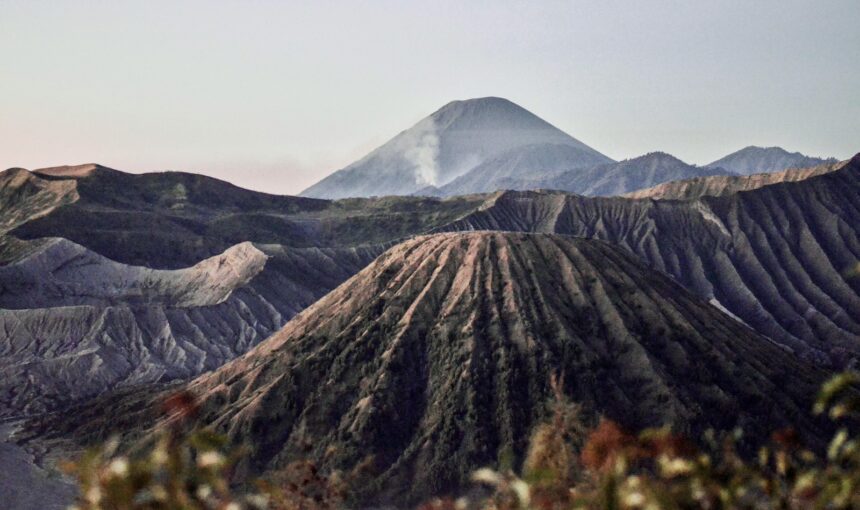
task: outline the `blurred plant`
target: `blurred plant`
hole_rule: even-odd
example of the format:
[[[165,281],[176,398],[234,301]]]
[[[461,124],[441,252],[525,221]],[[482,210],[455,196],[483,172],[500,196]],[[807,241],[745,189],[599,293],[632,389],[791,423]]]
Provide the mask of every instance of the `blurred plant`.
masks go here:
[[[855,427],[860,414],[859,377],[855,372],[838,375],[823,385],[813,411],[837,422],[838,428],[823,457],[804,447],[793,429],[778,430],[751,460],[737,453],[741,430],[719,436],[712,432],[705,433],[701,449],[666,428],[646,430],[635,436],[610,420],[601,419],[593,429],[586,426],[581,408],[565,399],[557,379],[550,380],[555,396],[553,419],[535,428],[523,465],[522,474],[485,468],[475,471],[473,481],[491,488],[489,496],[473,499],[434,499],[422,505],[419,510],[620,509],[860,509],[860,446]],[[254,491],[236,491],[231,485],[231,473],[243,452],[228,449],[224,438],[204,430],[182,435],[182,424],[197,413],[197,404],[189,394],[179,394],[165,401],[166,424],[149,451],[133,456],[117,454],[118,440],[114,439],[65,465],[65,470],[78,478],[81,493],[75,508],[86,510],[142,509],[223,510],[256,509],[291,510],[331,510],[349,506],[350,487],[356,487],[369,465],[369,459],[347,475],[337,472],[324,475],[312,461],[298,461],[254,484]]]
[[[76,461],[62,463],[61,469],[77,478],[79,487],[78,501],[72,508],[84,510],[112,509],[237,509],[241,507],[231,493],[229,482],[231,469],[241,456],[241,451],[228,451],[225,438],[205,430],[195,431],[187,435],[181,434],[182,424],[197,414],[197,403],[189,393],[178,393],[165,400],[163,407],[167,425],[156,434],[147,452],[132,456],[118,453],[119,439],[115,437],[98,447],[91,449]]]
[[[795,430],[786,429],[775,432],[769,444],[760,448],[756,457],[750,461],[739,454],[736,445],[741,436],[740,430],[719,438],[711,431],[705,434],[702,450],[667,429],[651,429],[632,436],[611,420],[602,419],[587,437],[578,457],[571,457],[569,448],[558,444],[559,432],[537,432],[532,441],[553,446],[543,449],[542,464],[551,468],[538,479],[530,478],[527,460],[523,479],[510,472],[502,473],[489,469],[477,470],[473,480],[493,487],[493,494],[478,506],[484,510],[545,509],[559,508],[608,509],[847,509],[860,508],[860,442],[848,424],[860,416],[860,400],[857,389],[860,379],[856,373],[847,373],[835,377],[823,385],[814,408],[815,413],[824,414],[842,424],[829,445],[824,459],[802,446]],[[558,413],[552,423],[560,424]]]
[[[293,462],[267,479],[255,482],[256,490],[246,491],[237,490],[231,483],[233,469],[243,456],[243,449],[229,449],[226,438],[206,430],[198,430],[185,434],[182,430],[198,411],[198,403],[189,393],[179,393],[168,398],[164,403],[165,425],[159,430],[147,451],[132,455],[118,453],[119,439],[115,437],[98,447],[88,451],[75,461],[62,463],[61,467],[65,472],[77,478],[79,490],[78,501],[71,508],[81,510],[228,510],[255,509],[288,510],[328,510],[342,507],[348,480],[338,473],[328,476],[321,474],[315,465],[308,461]]]

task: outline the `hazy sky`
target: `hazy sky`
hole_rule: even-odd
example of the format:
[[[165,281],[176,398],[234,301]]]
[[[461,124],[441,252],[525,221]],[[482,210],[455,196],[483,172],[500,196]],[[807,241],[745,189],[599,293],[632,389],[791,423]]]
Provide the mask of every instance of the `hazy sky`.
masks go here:
[[[292,194],[357,158],[451,100],[492,95],[511,99],[615,160],[655,150],[667,151],[691,163],[703,164],[746,145],[776,145],[814,155],[848,157],[860,149],[860,0],[828,1],[499,1],[212,1],[0,1],[0,167],[38,167],[94,161],[128,171],[185,170],[213,175],[249,188]]]

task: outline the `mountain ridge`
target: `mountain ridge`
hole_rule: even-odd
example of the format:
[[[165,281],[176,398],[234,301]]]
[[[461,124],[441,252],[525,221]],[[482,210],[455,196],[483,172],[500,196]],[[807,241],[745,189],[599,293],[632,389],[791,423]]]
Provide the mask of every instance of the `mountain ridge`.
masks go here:
[[[713,168],[698,167],[686,163],[668,153],[657,151],[615,163],[610,163],[579,171],[571,170],[541,183],[541,188],[558,189],[588,196],[612,196],[670,181],[692,177],[731,174],[726,170],[717,167]]]
[[[624,194],[623,197],[634,198],[671,199],[680,200],[693,199],[705,196],[720,196],[755,189],[769,185],[784,182],[802,181],[812,177],[840,169],[848,163],[848,160],[836,163],[829,163],[811,167],[790,169],[768,173],[745,175],[720,175],[708,176],[672,181]]]

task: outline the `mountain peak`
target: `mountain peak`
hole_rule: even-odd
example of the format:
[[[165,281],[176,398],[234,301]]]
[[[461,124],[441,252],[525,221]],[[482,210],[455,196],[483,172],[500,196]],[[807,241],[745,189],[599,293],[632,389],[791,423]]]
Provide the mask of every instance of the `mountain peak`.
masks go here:
[[[444,105],[431,115],[431,117],[437,117],[450,114],[478,114],[492,112],[503,112],[501,111],[513,112],[532,117],[537,117],[524,108],[513,102],[507,99],[499,97],[487,96],[489,97],[476,98],[452,101]]]
[[[528,171],[533,179],[562,169],[589,166],[613,161],[515,103],[501,97],[484,97],[450,102],[358,161],[334,173],[303,192],[303,196],[322,198],[338,198],[380,195],[406,195],[415,193],[430,186],[441,187],[491,161],[493,169],[484,169],[494,174],[494,168],[519,168],[516,162],[526,157],[530,159]],[[559,162],[557,149],[552,157],[537,162],[534,158],[535,147],[551,148],[563,146],[576,150],[566,151]],[[499,176],[483,174],[474,178],[474,182],[485,182]],[[467,188],[466,193],[480,191]]]
[[[752,151],[756,150],[765,151],[780,151],[788,154],[788,151],[781,147],[777,146],[764,146],[750,145],[745,147],[737,152],[746,151]]]
[[[482,97],[450,101],[437,111],[440,111],[452,108],[471,107],[478,106],[483,107],[506,108],[512,108],[527,111],[515,103],[505,98],[494,96]]]
[[[638,161],[644,162],[645,161],[667,161],[676,162],[681,164],[685,164],[682,160],[668,153],[661,151],[653,151],[637,157],[626,160],[631,162]]]

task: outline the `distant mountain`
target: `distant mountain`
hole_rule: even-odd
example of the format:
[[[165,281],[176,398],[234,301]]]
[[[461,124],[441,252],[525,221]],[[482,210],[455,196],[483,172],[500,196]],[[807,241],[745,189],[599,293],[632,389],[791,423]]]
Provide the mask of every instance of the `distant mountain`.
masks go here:
[[[507,454],[515,466],[521,464],[532,428],[549,417],[553,375],[558,376],[563,393],[584,407],[586,419],[604,415],[633,430],[668,425],[697,439],[705,429],[729,430],[742,426],[748,438],[762,438],[778,427],[793,425],[804,434],[816,434],[808,408],[823,374],[616,247],[604,242],[553,235],[483,232],[421,236],[398,245],[288,323],[284,328],[246,355],[181,387],[202,399],[194,425],[209,427],[248,447],[248,460],[237,471],[245,476],[259,475],[299,459],[313,459],[321,469],[350,469],[372,456],[373,479],[355,490],[362,505],[405,507],[439,494],[456,494],[476,468],[495,465]],[[49,431],[84,438],[118,429],[133,436],[153,426],[152,407],[165,396],[146,391],[56,417]]]
[[[557,189],[589,196],[613,196],[675,180],[714,175],[729,175],[729,172],[721,168],[703,168],[690,165],[671,155],[661,152],[654,152],[639,157],[615,163],[601,165],[587,169],[566,171],[552,178],[542,181],[540,188]]]
[[[705,166],[725,169],[740,175],[776,172],[792,168],[802,168],[837,162],[835,158],[822,158],[806,156],[798,152],[791,153],[779,147],[763,147],[749,146],[717,160]]]
[[[847,164],[847,161],[835,163],[828,163],[811,167],[790,169],[777,172],[747,175],[742,176],[734,175],[717,175],[680,180],[675,180],[629,193],[622,196],[633,198],[673,199],[693,199],[705,196],[718,196],[731,194],[741,191],[747,191],[778,183],[802,181],[808,178],[838,170]]]
[[[46,193],[26,202],[26,221],[17,221],[10,235],[26,241],[50,237],[63,237],[118,262],[161,269],[180,269],[220,254],[232,246],[247,241],[298,248],[371,246],[402,238],[455,217],[482,199],[457,199],[449,201],[396,198],[336,202],[301,197],[273,195],[244,189],[215,178],[184,172],[162,172],[133,174],[97,166],[92,170],[70,177],[55,169],[32,171],[29,179],[44,186],[64,186],[71,189],[55,201],[63,206],[40,209]],[[0,195],[13,192],[0,189]]]
[[[451,102],[358,161],[336,172],[302,192],[302,196],[321,198],[335,198],[392,195],[408,195],[426,189],[438,188],[452,183],[447,195],[494,191],[498,180],[513,177],[538,179],[567,169],[588,167],[613,161],[509,100],[489,97]]]
[[[441,187],[426,188],[415,193],[416,195],[437,196],[454,196],[477,192],[489,192],[501,190],[519,190],[550,189],[566,191],[588,196],[613,196],[675,180],[702,176],[721,175],[735,175],[723,169],[699,167],[687,164],[671,155],[661,152],[650,153],[633,159],[578,168],[564,167],[565,158],[556,155],[570,150],[563,147],[538,146],[531,149],[519,150],[517,158],[501,158],[488,161],[470,172]],[[528,169],[537,167],[549,169],[542,175],[536,175]],[[555,167],[552,162],[560,162]]]

